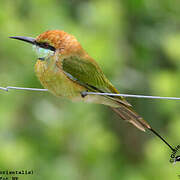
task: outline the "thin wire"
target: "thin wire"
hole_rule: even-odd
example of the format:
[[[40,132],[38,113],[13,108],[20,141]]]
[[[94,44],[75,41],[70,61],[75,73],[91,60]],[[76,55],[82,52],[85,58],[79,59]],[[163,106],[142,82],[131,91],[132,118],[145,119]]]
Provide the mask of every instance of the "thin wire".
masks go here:
[[[22,90],[35,91],[48,91],[48,89],[44,89],[32,88],[16,87],[9,86],[7,87],[0,87],[0,90],[9,91],[11,89],[18,90]]]
[[[141,98],[155,99],[159,99],[174,100],[180,100],[180,98],[178,97],[168,97],[154,96],[140,95],[125,94],[121,94],[107,93],[103,93],[89,92],[83,92],[83,94],[84,96],[89,95],[100,95],[115,96],[121,96],[126,97]]]
[[[108,93],[104,93],[88,92],[82,92],[83,97],[84,96],[91,95],[100,95],[105,96],[103,95],[112,96],[120,96],[125,97],[140,98],[156,99],[159,99],[174,100],[180,100],[180,98],[178,97],[168,97],[154,96],[140,95],[124,94],[120,94]],[[9,91],[10,89],[17,90],[21,90],[36,91],[46,92],[49,90],[47,89],[31,88],[18,87],[8,86],[6,87],[0,87],[0,90]]]

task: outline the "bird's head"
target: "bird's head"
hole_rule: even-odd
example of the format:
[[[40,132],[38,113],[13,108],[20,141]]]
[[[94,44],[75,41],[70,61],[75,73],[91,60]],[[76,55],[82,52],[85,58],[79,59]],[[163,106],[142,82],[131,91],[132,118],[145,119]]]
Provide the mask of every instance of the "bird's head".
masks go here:
[[[57,30],[49,30],[51,31],[47,31],[41,34],[35,38],[30,37],[18,36],[13,36],[9,38],[11,38],[19,40],[35,45],[35,47],[37,47],[38,56],[45,56],[43,57],[38,57],[39,59],[44,60],[44,57],[53,54],[58,51],[58,53],[64,54],[65,55],[69,53],[77,52],[81,47],[75,37],[63,31]]]

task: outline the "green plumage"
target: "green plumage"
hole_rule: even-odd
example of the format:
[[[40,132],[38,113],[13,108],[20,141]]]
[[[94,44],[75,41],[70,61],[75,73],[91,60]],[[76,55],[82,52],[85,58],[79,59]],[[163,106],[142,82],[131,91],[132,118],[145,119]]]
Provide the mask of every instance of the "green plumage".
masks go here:
[[[42,85],[55,95],[59,97],[65,97],[72,100],[77,100],[102,104],[109,106],[123,119],[131,123],[138,128],[145,131],[145,128],[151,129],[149,124],[133,110],[131,106],[123,97],[105,96],[93,95],[89,95],[83,98],[80,94],[84,91],[102,92],[115,93],[119,93],[106,77],[98,65],[85,51],[75,37],[63,31],[54,30],[52,31],[47,31],[41,34],[35,39],[27,37],[23,37],[19,36],[13,38],[28,42],[42,48],[48,50],[44,56],[39,58],[35,66],[35,71]]]
[[[70,57],[63,59],[62,63],[62,67],[64,71],[70,74],[75,78],[81,82],[81,83],[90,87],[91,86],[95,87],[100,90],[102,91],[111,92],[109,89],[110,84],[109,83],[105,77],[103,73],[99,67],[95,63],[93,64],[91,60],[90,62],[87,58],[86,60],[79,57],[73,56],[75,57]]]
[[[68,77],[72,80],[87,88],[87,90],[93,91],[96,92],[107,92],[116,93],[118,92],[112,85],[105,76],[97,64],[87,58],[85,59],[78,57],[72,57],[74,56],[63,59],[62,63],[62,67],[65,72],[66,72]],[[110,100],[108,101],[114,101],[114,103],[118,104],[118,108],[112,107],[113,111],[114,111],[123,119],[128,121],[134,125],[138,128],[144,131],[145,131],[144,127],[150,127],[146,121],[141,117],[130,107],[131,105],[122,97],[117,97],[105,96],[103,97]]]
[[[42,85],[55,95],[59,97],[65,97],[72,100],[76,100],[80,101],[89,102],[107,105],[123,119],[132,124],[139,129],[143,131],[147,128],[151,131],[157,136],[165,143],[169,146],[172,151],[176,150],[170,145],[154,130],[151,127],[144,119],[135,112],[130,104],[122,97],[112,96],[88,95],[84,97],[80,95],[82,92],[87,91],[111,93],[119,93],[117,89],[111,84],[102,71],[98,65],[85,51],[75,37],[63,31],[55,30],[50,30],[52,31],[47,31],[41,34],[35,39],[30,37],[18,36],[11,37],[11,38],[20,40],[35,45],[44,49],[46,53],[42,57],[38,57],[35,67],[36,74],[40,81]]]

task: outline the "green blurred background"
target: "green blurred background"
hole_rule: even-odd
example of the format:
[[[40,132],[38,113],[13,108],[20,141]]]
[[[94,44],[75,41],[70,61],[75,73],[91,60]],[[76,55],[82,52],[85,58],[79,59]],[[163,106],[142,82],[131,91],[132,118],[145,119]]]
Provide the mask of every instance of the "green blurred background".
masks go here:
[[[107,76],[116,87],[123,93],[168,96],[180,96],[180,85],[179,81],[180,75],[180,0],[174,0],[78,0],[0,0],[0,86],[14,86],[42,88],[34,73],[34,65],[36,61],[36,55],[29,44],[9,39],[8,36],[29,36],[34,37],[47,30],[60,29],[76,36],[86,50],[100,65]],[[0,91],[0,170],[30,170],[34,170],[34,175],[24,176],[19,176],[19,180],[37,180],[41,179],[66,180],[142,180],[177,179],[180,174],[180,164],[173,165],[169,163],[170,150],[156,137],[149,132],[143,133],[121,120],[106,107],[102,105],[75,103],[55,97],[47,92],[12,91],[8,92]],[[180,140],[180,115],[179,111],[180,103],[176,101],[160,100],[148,100],[128,98],[138,112],[163,136],[173,145],[177,145]]]

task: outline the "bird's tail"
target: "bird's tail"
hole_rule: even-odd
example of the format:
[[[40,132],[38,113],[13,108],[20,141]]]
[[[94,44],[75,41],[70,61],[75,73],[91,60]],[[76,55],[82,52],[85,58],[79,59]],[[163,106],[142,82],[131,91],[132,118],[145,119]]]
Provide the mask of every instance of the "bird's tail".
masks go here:
[[[111,107],[111,109],[119,115],[122,119],[127,121],[132,124],[139,129],[143,131],[145,131],[146,127],[147,129],[151,129],[151,126],[140,116],[131,108],[133,107],[129,107],[123,104],[119,104],[121,105],[117,108]]]

